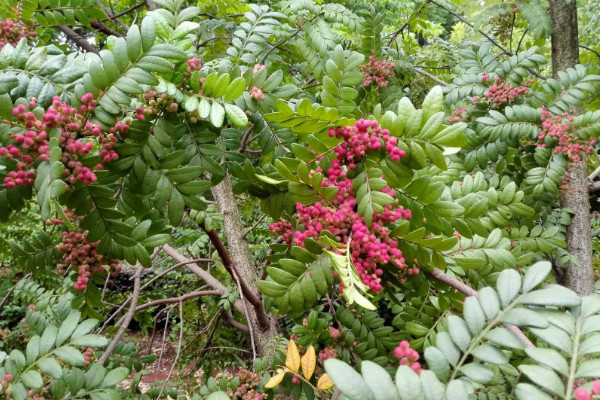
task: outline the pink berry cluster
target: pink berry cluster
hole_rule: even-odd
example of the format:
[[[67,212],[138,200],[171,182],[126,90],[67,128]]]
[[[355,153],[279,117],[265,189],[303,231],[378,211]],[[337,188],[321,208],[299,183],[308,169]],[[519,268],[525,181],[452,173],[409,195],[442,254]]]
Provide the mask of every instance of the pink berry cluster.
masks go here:
[[[85,290],[90,277],[94,274],[103,274],[105,270],[102,263],[107,263],[112,276],[116,277],[121,270],[118,260],[106,258],[97,252],[98,241],[90,243],[86,241],[87,232],[81,233],[64,231],[61,233],[62,241],[55,248],[61,252],[63,258],[62,263],[57,265],[60,274],[64,274],[67,268],[77,269],[78,277],[73,289],[78,290]]]
[[[255,373],[251,371],[243,369],[238,369],[232,372],[227,371],[222,374],[226,378],[228,385],[228,389],[224,392],[233,400],[264,400],[265,396],[257,391],[261,381],[261,377]],[[233,379],[237,377],[239,380],[239,385],[234,390],[232,383]],[[220,382],[221,377],[219,376],[215,377],[216,382]]]
[[[202,63],[200,59],[196,58],[191,58],[186,61],[186,75],[190,75],[194,72],[200,70],[202,67]]]
[[[360,119],[352,126],[339,127],[329,129],[328,134],[331,137],[341,138],[345,140],[338,146],[334,150],[337,160],[334,167],[333,162],[331,172],[334,168],[339,167],[341,162],[348,162],[348,168],[355,169],[355,163],[361,161],[368,150],[378,150],[383,147],[393,161],[398,161],[401,157],[405,156],[405,151],[401,149],[397,146],[398,138],[391,136],[389,130],[380,128],[377,121],[371,120]]]
[[[97,104],[92,94],[88,93],[81,98],[82,104],[78,109],[62,102],[58,96],[53,97],[52,105],[39,119],[33,111],[37,106],[36,98],[32,98],[27,105],[19,104],[12,109],[12,116],[22,125],[23,131],[11,134],[12,143],[0,148],[0,157],[17,160],[16,171],[9,171],[8,176],[3,179],[7,188],[13,188],[19,185],[30,185],[34,184],[36,162],[48,160],[49,156],[49,136],[48,132],[52,129],[58,129],[60,133],[59,144],[62,150],[61,161],[64,166],[63,179],[72,184],[79,182],[86,184],[96,182],[96,176],[93,170],[103,169],[103,164],[117,159],[118,155],[112,150],[115,140],[110,144],[105,144],[107,137],[99,125],[93,124],[87,120],[88,116],[94,109]],[[104,144],[104,149],[101,152],[101,162],[92,168],[84,166],[80,159],[94,149],[93,137],[100,144]]]
[[[591,400],[600,398],[600,380],[597,380],[592,383],[591,391],[581,387],[575,390],[574,396],[576,400]]]
[[[84,362],[86,366],[90,365],[91,361],[91,357],[93,356],[94,350],[93,348],[89,347],[85,349],[84,353],[83,351],[84,358]]]
[[[423,371],[420,363],[418,362],[419,358],[419,353],[415,350],[411,348],[408,341],[405,340],[400,342],[399,346],[394,349],[394,356],[399,359],[400,365],[408,366],[414,371],[419,374]]]
[[[492,108],[497,108],[503,105],[512,103],[520,96],[529,94],[529,88],[522,86],[514,87],[507,83],[503,82],[501,78],[497,77],[495,79],[495,83],[490,86],[484,97],[491,102]],[[482,77],[483,82],[489,78],[489,74],[485,74]]]
[[[468,120],[469,116],[466,106],[462,108],[454,109],[452,115],[447,117],[447,122],[452,124],[464,122]]]
[[[266,65],[262,64],[255,64],[254,68],[253,69],[253,74],[255,75],[261,71],[262,70],[266,69]]]
[[[318,353],[318,359],[322,365],[327,359],[338,357],[337,356],[337,352],[335,348],[330,347],[326,347]]]
[[[590,154],[593,150],[592,146],[596,144],[597,139],[583,140],[575,135],[573,126],[574,118],[571,114],[567,112],[561,115],[555,115],[551,113],[544,107],[542,107],[541,115],[542,123],[542,129],[538,136],[539,146],[544,148],[549,142],[555,144],[554,151],[557,153],[563,153],[575,163],[580,162],[580,154]]]
[[[5,373],[3,377],[1,381],[0,380],[0,384],[2,387],[6,387],[7,383],[11,381],[13,377],[13,374],[9,373]]]
[[[175,101],[173,97],[168,95],[165,93],[158,94],[155,90],[150,90],[142,95],[144,102],[144,106],[139,108],[142,110],[141,114],[152,115],[157,115],[164,109],[173,112],[177,111],[179,106]],[[137,110],[136,108],[136,113],[140,114]]]
[[[250,96],[255,99],[260,101],[265,100],[265,96],[261,89],[255,86],[251,89],[250,94]]]
[[[16,19],[6,19],[0,21],[0,51],[7,43],[15,47],[21,39],[25,38],[30,39],[36,36],[38,34],[30,26]]]
[[[398,148],[394,137],[389,137],[389,131],[380,128],[377,122],[360,119],[354,126],[332,129],[329,134],[345,140],[334,148],[335,157],[322,183],[323,187],[337,187],[337,195],[329,202],[318,202],[312,205],[296,204],[296,212],[293,216],[299,224],[295,230],[289,221],[283,220],[270,225],[271,231],[282,235],[287,244],[303,247],[306,239],[318,239],[323,231],[331,232],[340,244],[347,244],[349,240],[352,260],[361,279],[374,293],[382,290],[381,277],[383,273],[382,265],[392,263],[397,266],[399,275],[418,273],[419,269],[406,268],[405,261],[397,241],[389,236],[390,229],[387,225],[400,219],[411,219],[410,210],[405,210],[395,202],[385,207],[382,213],[374,212],[371,226],[367,226],[363,217],[358,214],[356,196],[352,188],[353,182],[347,175],[348,170],[355,168],[356,163],[361,161],[368,150],[377,150],[383,147],[394,161],[405,155],[404,151]],[[396,195],[391,188],[385,187],[381,191],[392,196]],[[320,167],[311,173],[322,172]]]
[[[395,66],[392,62],[388,62],[381,60],[377,60],[373,53],[369,58],[369,62],[360,66],[361,71],[364,79],[363,83],[363,87],[367,87],[374,84],[378,87],[386,87],[389,83],[389,79],[395,78],[394,70]]]

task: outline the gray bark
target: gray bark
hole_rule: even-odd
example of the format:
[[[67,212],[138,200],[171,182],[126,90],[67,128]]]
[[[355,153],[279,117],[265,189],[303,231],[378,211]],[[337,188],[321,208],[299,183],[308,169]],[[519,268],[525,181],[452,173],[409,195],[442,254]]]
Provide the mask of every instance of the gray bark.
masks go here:
[[[227,246],[234,268],[240,280],[246,283],[249,289],[260,298],[260,293],[257,286],[257,282],[261,277],[262,273],[255,263],[244,235],[245,231],[234,194],[231,179],[228,174],[222,182],[212,188],[212,193],[218,208],[224,219],[224,233],[227,240]],[[253,310],[253,306],[245,298],[249,312],[249,319],[248,323],[253,332],[257,353],[262,356],[268,349],[268,342],[279,334],[278,324],[272,313],[267,314],[268,325],[261,329],[257,316]]]
[[[569,207],[575,211],[566,233],[567,251],[577,259],[579,265],[569,262],[562,269],[559,282],[581,295],[587,295],[593,292],[594,278],[592,260],[592,254],[589,195],[588,190],[587,157],[582,155],[580,162],[576,164],[571,163],[567,175],[569,179],[562,192],[560,201],[561,207]],[[549,7],[552,24],[552,61],[553,77],[557,76],[558,72],[574,66],[579,63],[577,9],[575,0],[549,0]]]

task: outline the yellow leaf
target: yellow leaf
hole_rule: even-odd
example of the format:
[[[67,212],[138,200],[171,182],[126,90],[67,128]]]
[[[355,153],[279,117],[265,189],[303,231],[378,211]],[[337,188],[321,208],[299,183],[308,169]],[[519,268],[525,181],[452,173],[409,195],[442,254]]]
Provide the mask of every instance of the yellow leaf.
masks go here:
[[[301,359],[302,373],[306,379],[310,379],[314,372],[316,364],[316,356],[314,347],[310,346],[304,355]]]
[[[289,340],[288,348],[285,366],[295,373],[299,373],[300,363],[300,355],[297,346],[293,340]]]
[[[326,390],[332,387],[333,386],[333,382],[327,374],[326,373],[322,375],[318,381],[317,386],[318,390]]]
[[[277,374],[270,378],[270,380],[266,383],[265,387],[266,389],[270,389],[280,384],[283,379],[285,375],[285,371],[281,369],[277,369]]]

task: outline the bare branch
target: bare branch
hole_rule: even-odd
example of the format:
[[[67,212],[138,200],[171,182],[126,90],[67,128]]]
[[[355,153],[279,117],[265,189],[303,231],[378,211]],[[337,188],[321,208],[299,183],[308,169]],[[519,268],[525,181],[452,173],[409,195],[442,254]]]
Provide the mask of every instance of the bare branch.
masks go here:
[[[91,22],[90,20],[90,25],[100,31],[110,36],[110,35],[118,37],[122,37],[123,35],[107,26],[102,22],[98,20],[92,20]]]
[[[138,264],[138,268],[134,276],[134,287],[131,299],[131,305],[122,322],[117,333],[107,348],[98,361],[99,365],[103,365],[114,351],[119,342],[125,333],[134,316],[141,291],[141,276],[144,268]]]
[[[448,86],[448,83],[440,79],[434,75],[421,69],[422,68],[414,67],[414,71],[434,81],[440,85],[443,86]]]
[[[597,51],[590,47],[580,44],[579,43],[579,47],[589,51],[593,53],[599,58],[600,58],[600,52]]]
[[[164,383],[158,396],[160,398],[170,379],[173,373],[174,369],[177,364],[181,352],[181,348],[183,339],[184,323],[183,312],[182,301],[180,301],[179,304],[180,328],[178,344],[177,351],[169,372],[167,377]]]
[[[437,280],[446,284],[464,294],[468,296],[478,296],[479,292],[457,279],[448,275],[442,271],[436,268],[434,268],[430,275]],[[518,327],[511,324],[504,323],[503,325],[517,336],[522,343],[527,347],[535,347],[534,345],[525,335]]]
[[[84,50],[88,52],[93,52],[91,53],[99,54],[98,50],[84,38],[79,35],[68,26],[64,25],[57,25],[58,29],[64,33],[68,39],[72,41],[79,47]]]
[[[255,229],[260,223],[264,221],[264,220],[267,216],[267,214],[263,214],[256,222],[253,226],[246,231],[244,232],[243,237],[245,237]]]
[[[182,296],[173,298],[160,299],[149,302],[141,305],[136,308],[136,312],[155,306],[163,304],[168,304],[182,302],[189,299],[197,297],[206,296],[220,296],[221,294],[220,292],[212,290],[212,291],[205,290],[203,291],[194,291]]]
[[[388,47],[391,47],[394,42],[399,34],[409,25],[412,20],[418,16],[426,5],[428,5],[429,1],[430,0],[428,0],[419,6],[419,7],[414,13],[410,15],[407,21],[396,31],[390,36],[392,36],[388,44]]]

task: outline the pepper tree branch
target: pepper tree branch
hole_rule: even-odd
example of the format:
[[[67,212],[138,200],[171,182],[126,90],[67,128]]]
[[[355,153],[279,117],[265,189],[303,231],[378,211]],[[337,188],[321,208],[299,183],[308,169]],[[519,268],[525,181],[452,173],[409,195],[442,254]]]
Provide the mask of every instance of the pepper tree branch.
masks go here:
[[[198,265],[194,263],[169,245],[164,245],[162,250],[176,261],[186,266],[189,271],[193,273],[206,282],[209,286],[218,291],[223,295],[228,294],[229,292],[226,286],[217,279],[212,276],[209,272],[203,269]],[[244,311],[241,300],[237,299],[233,304],[236,309],[242,313]]]
[[[203,222],[199,225],[207,234],[211,242],[215,248],[225,267],[225,268],[235,281],[239,275],[236,270],[231,258],[219,236],[215,230],[208,230]],[[249,289],[248,285],[243,280],[239,280],[238,284],[240,285],[241,293],[248,302],[253,306],[261,329],[268,327],[268,323],[261,299]]]
[[[99,31],[105,33],[105,34],[110,36],[110,35],[118,37],[122,37],[123,35],[109,27],[102,22],[98,20],[92,20],[91,22],[90,20],[90,25],[95,28]]]
[[[436,268],[434,268],[430,275],[437,280],[446,284],[464,294],[468,296],[478,296],[478,292],[469,286],[457,279],[448,275],[442,271]],[[503,325],[509,330],[527,347],[535,347],[534,345],[518,327],[514,325],[505,323]]]
[[[91,53],[99,54],[98,50],[84,38],[79,35],[68,26],[64,25],[57,25],[58,29],[64,33],[68,39],[75,43],[79,47],[84,50],[88,52],[93,52]]]

